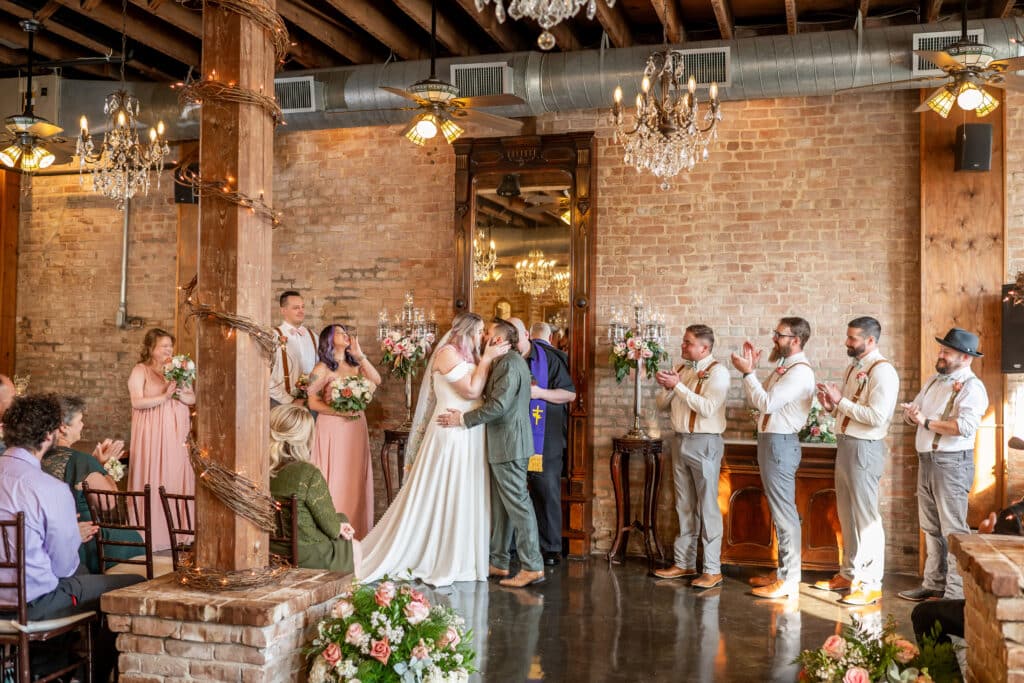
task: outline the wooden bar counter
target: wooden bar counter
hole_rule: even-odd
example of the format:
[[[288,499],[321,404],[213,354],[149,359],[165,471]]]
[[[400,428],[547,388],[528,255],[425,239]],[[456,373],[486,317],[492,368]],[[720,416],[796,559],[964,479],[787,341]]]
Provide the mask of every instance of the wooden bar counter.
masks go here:
[[[721,558],[722,564],[777,567],[777,542],[757,462],[755,441],[727,440],[719,481],[719,504],[723,514],[723,537]],[[808,570],[837,571],[842,540],[836,505],[834,475],[836,448],[834,444],[802,443],[802,460],[796,476],[796,504],[802,523],[802,568]]]

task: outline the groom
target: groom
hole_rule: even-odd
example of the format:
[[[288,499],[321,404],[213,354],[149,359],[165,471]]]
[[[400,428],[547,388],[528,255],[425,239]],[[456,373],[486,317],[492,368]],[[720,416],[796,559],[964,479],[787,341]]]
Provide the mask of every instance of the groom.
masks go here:
[[[527,464],[534,448],[529,420],[529,407],[531,392],[531,377],[528,365],[519,353],[508,353],[494,360],[484,391],[485,398],[481,407],[463,414],[453,408],[438,416],[438,425],[449,427],[462,425],[469,428],[486,423],[487,451],[491,474],[491,508],[490,575],[503,577],[500,585],[517,588],[543,582],[545,578],[539,545],[537,524],[527,485]],[[507,342],[515,349],[519,340],[518,331],[508,322],[497,317],[486,327],[483,338],[484,345]],[[509,549],[514,531],[522,569],[516,576],[509,578]]]

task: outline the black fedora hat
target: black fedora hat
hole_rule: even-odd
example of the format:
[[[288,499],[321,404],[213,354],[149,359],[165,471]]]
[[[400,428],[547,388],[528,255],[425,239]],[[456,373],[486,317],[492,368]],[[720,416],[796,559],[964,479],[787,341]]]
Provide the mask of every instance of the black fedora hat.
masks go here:
[[[983,357],[982,353],[978,351],[978,344],[979,340],[977,335],[960,328],[951,328],[943,338],[936,337],[935,340],[940,344],[974,357]]]

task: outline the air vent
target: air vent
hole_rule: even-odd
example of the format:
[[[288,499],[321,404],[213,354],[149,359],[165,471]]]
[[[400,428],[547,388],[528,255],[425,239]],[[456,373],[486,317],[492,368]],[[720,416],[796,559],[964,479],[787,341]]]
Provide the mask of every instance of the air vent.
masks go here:
[[[959,41],[961,33],[957,31],[948,31],[944,32],[933,32],[913,34],[913,50],[942,51]],[[914,54],[913,59],[912,76],[940,76],[945,73],[929,61]],[[968,41],[974,43],[984,43],[984,29],[970,29],[968,33]]]
[[[505,62],[494,62],[458,65],[451,65],[451,81],[458,89],[461,97],[471,97],[487,95],[513,94],[513,69]]]
[[[316,81],[313,76],[305,76],[301,77],[275,78],[275,96],[284,114],[316,112],[324,110],[324,91],[323,84]]]
[[[718,47],[714,48],[678,50],[674,52],[682,55],[685,69],[683,77],[688,79],[693,74],[698,85],[706,86],[716,82],[721,87],[727,87],[731,84],[730,53],[730,47]]]

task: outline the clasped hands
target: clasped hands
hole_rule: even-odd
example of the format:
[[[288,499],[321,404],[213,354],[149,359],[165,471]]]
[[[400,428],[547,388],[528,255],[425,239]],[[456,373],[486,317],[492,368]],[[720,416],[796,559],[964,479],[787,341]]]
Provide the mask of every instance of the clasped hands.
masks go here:
[[[745,375],[754,371],[758,366],[762,355],[762,351],[756,349],[752,342],[748,340],[743,343],[741,354],[731,353],[731,361],[733,365],[741,374]]]
[[[92,454],[97,459],[102,466],[112,460],[117,460],[121,458],[124,452],[124,442],[121,440],[113,440],[108,438],[97,444]]]

